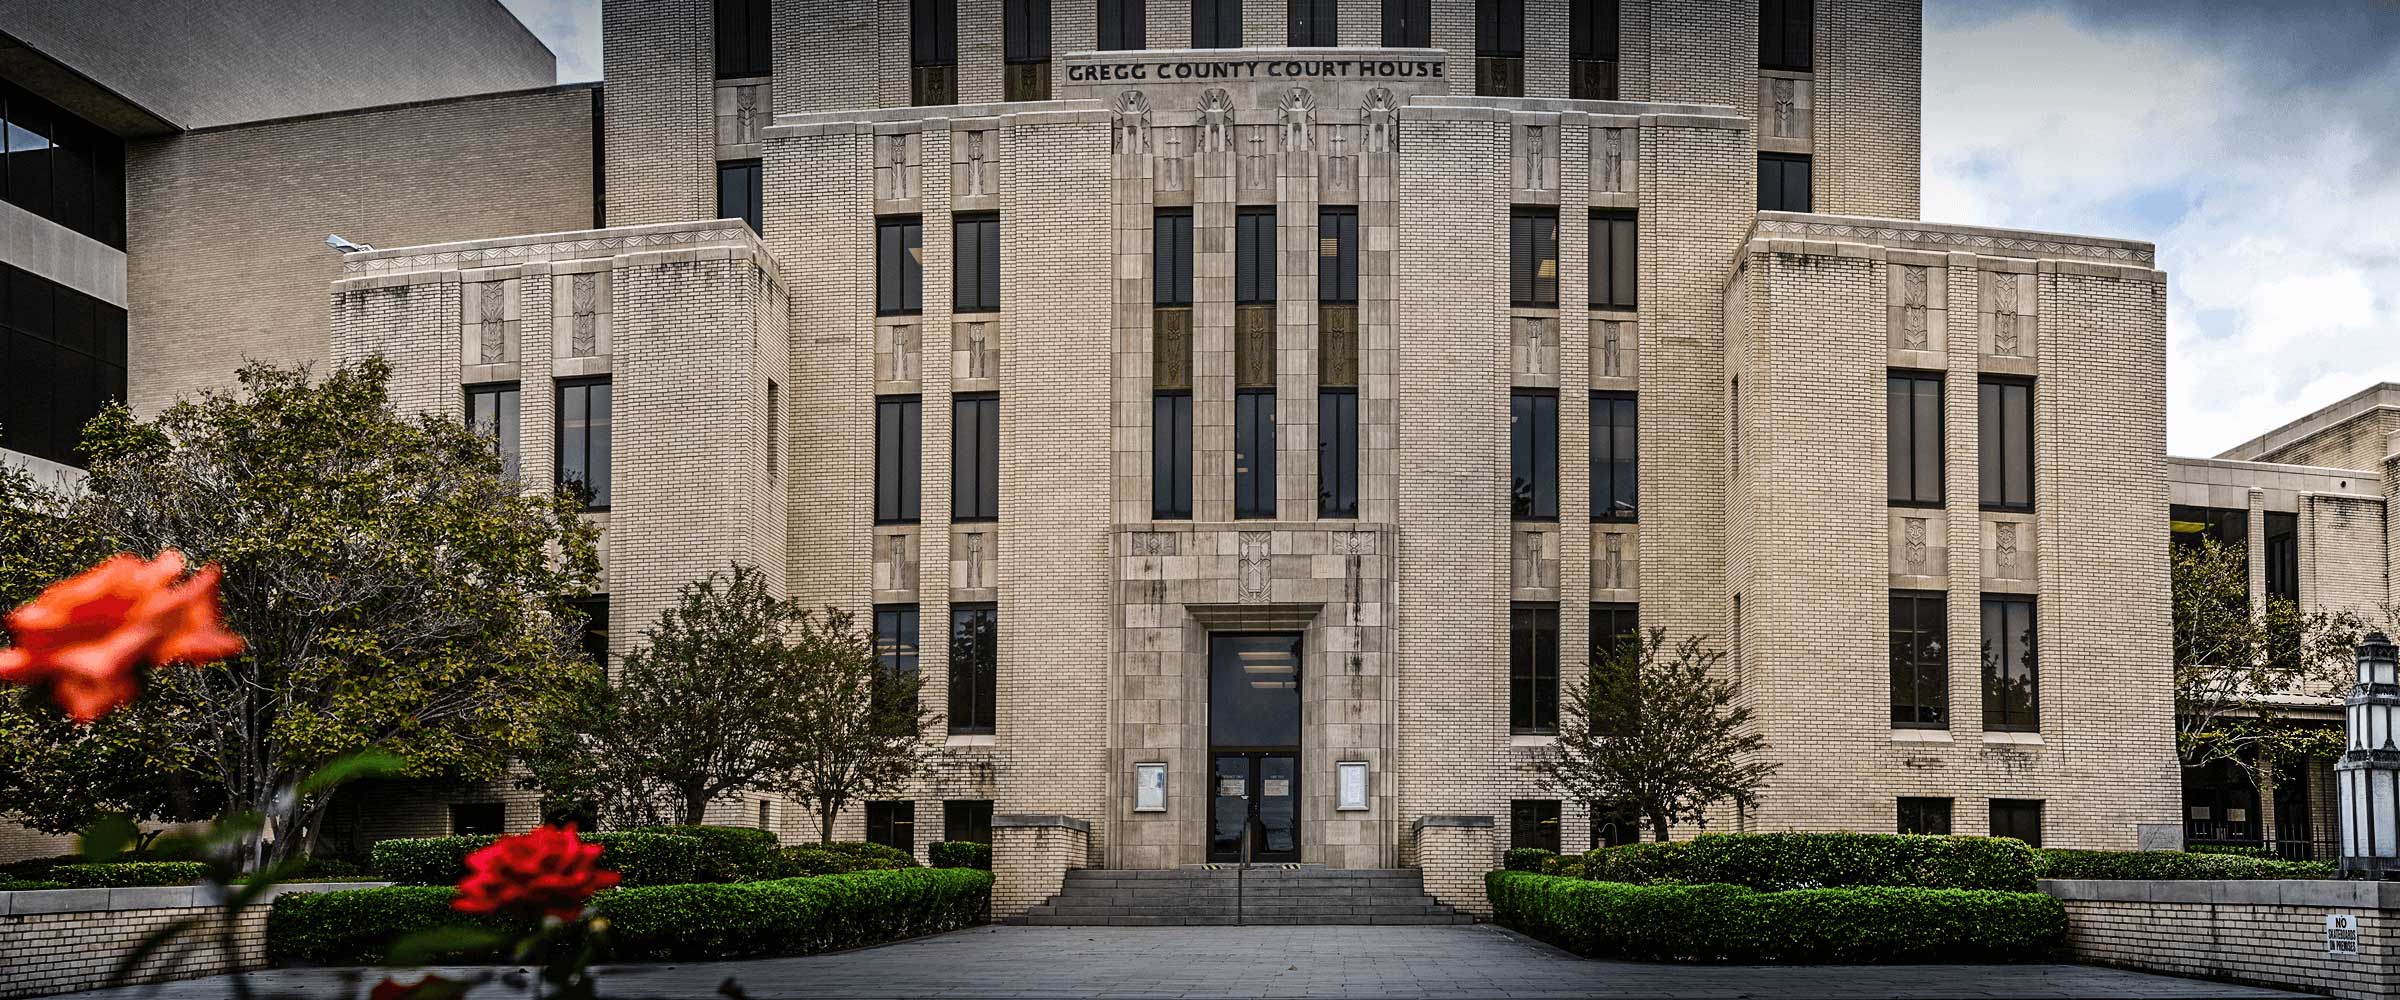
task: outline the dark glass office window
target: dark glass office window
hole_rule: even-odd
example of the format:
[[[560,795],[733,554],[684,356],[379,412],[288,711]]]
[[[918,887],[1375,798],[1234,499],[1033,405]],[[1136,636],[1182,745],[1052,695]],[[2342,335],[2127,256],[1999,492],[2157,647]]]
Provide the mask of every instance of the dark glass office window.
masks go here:
[[[1000,399],[995,394],[955,396],[953,403],[952,466],[951,475],[952,519],[956,521],[987,521],[999,518],[999,473]]]
[[[1633,603],[1602,602],[1593,604],[1590,610],[1590,659],[1596,662],[1609,662],[1624,654],[1641,640],[1638,609],[1638,605]]]
[[[591,663],[604,668],[608,665],[610,613],[608,596],[603,594],[571,601],[571,609],[582,616],[579,648]]]
[[[1192,0],[1192,48],[1237,48],[1242,46],[1242,16],[1240,0]]]
[[[1518,603],[1511,608],[1510,657],[1510,714],[1512,734],[1551,734],[1557,731],[1559,674],[1558,613],[1557,605]]]
[[[1354,304],[1358,299],[1358,216],[1356,207],[1326,207],[1320,210],[1318,278],[1320,303]]]
[[[1146,49],[1146,13],[1144,0],[1098,0],[1097,19],[1097,49],[1103,51]]]
[[[1592,213],[1590,247],[1590,304],[1592,308],[1634,309],[1638,302],[1638,231],[1635,213],[1629,210],[1601,210]]]
[[[1237,518],[1272,518],[1276,516],[1276,472],[1275,397],[1272,389],[1241,389],[1236,392],[1235,455],[1235,514]]]
[[[1155,393],[1153,400],[1153,518],[1159,520],[1192,518],[1192,427],[1193,401],[1189,391],[1179,391]]]
[[[1986,377],[1979,385],[1980,470],[1979,475],[1981,505],[1988,509],[2029,510],[2034,506],[2033,480],[2034,458],[2032,401],[2032,383],[2023,380]]]
[[[1381,0],[1381,43],[1386,48],[1426,48],[1431,46],[1430,21],[1431,0]]]
[[[1632,521],[1638,518],[1639,501],[1638,466],[1638,400],[1632,392],[1594,392],[1591,398],[1589,445],[1593,520]]]
[[[1154,305],[1164,307],[1191,305],[1193,284],[1193,249],[1192,216],[1189,208],[1158,210],[1154,217]]]
[[[1575,60],[1615,62],[1619,57],[1619,5],[1617,0],[1569,0],[1569,37],[1570,57]]]
[[[1336,0],[1288,0],[1288,45],[1294,47],[1330,47],[1338,45],[1338,17]]]
[[[910,0],[911,18],[911,61],[914,66],[953,66],[957,63],[956,40],[956,0]]]
[[[1639,842],[1644,820],[1638,809],[1622,801],[1609,802],[1595,802],[1591,804],[1590,849],[1597,849]]]
[[[920,518],[921,495],[921,398],[916,396],[885,396],[876,400],[876,440],[875,523],[916,523]]]
[[[1560,848],[1560,804],[1558,800],[1511,800],[1511,849],[1532,848],[1547,850],[1556,853]]]
[[[1319,518],[1354,518],[1358,516],[1358,403],[1356,390],[1348,388],[1324,388],[1319,391],[1318,437],[1319,471]]]
[[[991,840],[992,817],[994,804],[992,800],[945,800],[943,838],[948,841],[970,842],[989,845]]]
[[[505,833],[505,804],[496,802],[484,803],[456,803],[449,806],[452,834],[458,836],[495,835]]]
[[[781,406],[779,385],[771,378],[765,385],[765,453],[768,478],[772,481],[779,479],[781,463]]]
[[[1946,728],[1948,721],[1946,595],[1937,592],[1895,591],[1890,593],[1889,618],[1891,725],[1904,728]]]
[[[1000,221],[996,212],[957,215],[954,220],[954,313],[997,312],[1001,306],[1001,238]]]
[[[557,484],[577,496],[587,510],[607,510],[610,506],[612,415],[612,386],[606,378],[561,380],[558,384]]]
[[[745,77],[770,75],[772,68],[771,0],[715,0],[715,41],[716,75],[720,78]]]
[[[470,430],[493,441],[495,454],[501,461],[504,475],[515,477],[520,467],[520,387],[514,382],[468,386],[466,390],[467,422]]]
[[[1558,430],[1556,393],[1546,390],[1519,390],[1512,394],[1511,432],[1512,454],[1512,518],[1519,520],[1555,520],[1558,516]]]
[[[1939,835],[1944,836],[1951,834],[1952,799],[1945,797],[1898,797],[1897,802],[1897,832],[1903,834]]]
[[[879,605],[873,609],[875,649],[884,676],[913,679],[918,673],[920,628],[919,608],[915,605]]]
[[[1553,307],[1557,306],[1558,250],[1558,226],[1556,210],[1551,208],[1519,207],[1511,211],[1510,267],[1511,305],[1518,307]]]
[[[720,162],[717,167],[717,218],[742,219],[757,233],[763,233],[763,161],[751,159]]]
[[[914,854],[914,801],[882,801],[868,801],[866,808],[867,842],[894,848]]]
[[[0,81],[0,198],[73,231],[121,250],[124,246],[124,147],[121,139],[21,89]]]
[[[1276,299],[1276,218],[1273,208],[1242,208],[1237,211],[1235,240],[1236,260],[1236,302],[1240,304],[1273,303]]]
[[[1944,465],[1943,446],[1943,387],[1940,375],[1892,371],[1887,378],[1887,470],[1889,501],[1893,505],[1942,506],[1943,500]]]
[[[0,265],[0,447],[71,466],[83,466],[79,451],[82,428],[110,402],[126,397],[126,311],[17,268]]]
[[[1811,72],[1813,65],[1813,0],[1760,0],[1759,65],[1765,69]]]
[[[2266,594],[2297,602],[2299,598],[2297,546],[2296,542],[2297,514],[2271,511],[2264,514]]]
[[[995,734],[997,661],[996,606],[991,604],[959,604],[952,607],[948,705],[949,730],[953,735]]]
[[[2043,804],[2041,800],[2019,799],[1991,799],[1989,803],[1990,835],[1996,837],[2013,837],[2035,848],[2042,847]]]
[[[879,315],[916,314],[922,310],[922,223],[917,216],[881,218],[877,219],[877,311]]]
[[[1765,211],[1812,212],[1811,161],[1807,154],[1761,153],[1758,160],[1758,209]]]
[[[1523,0],[1476,0],[1476,43],[1478,57],[1522,58],[1523,54],[1524,35]]]
[[[1048,62],[1051,57],[1051,23],[1050,0],[1003,0],[1004,58],[1006,62],[1019,64]]]
[[[2246,548],[2248,529],[2248,513],[2246,509],[2232,508],[2215,508],[2174,505],[2170,507],[2171,542],[2178,545],[2198,547],[2203,539],[2212,539],[2225,547]]]
[[[2032,597],[1986,596],[1982,603],[1982,637],[1984,728],[1996,731],[2038,731],[2037,629],[2035,602]]]

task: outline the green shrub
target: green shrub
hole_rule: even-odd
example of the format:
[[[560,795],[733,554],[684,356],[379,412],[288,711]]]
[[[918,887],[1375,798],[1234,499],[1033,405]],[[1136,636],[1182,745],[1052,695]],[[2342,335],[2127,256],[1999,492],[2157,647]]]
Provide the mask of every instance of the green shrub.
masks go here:
[[[1559,855],[1555,852],[1541,848],[1513,848],[1504,853],[1504,870],[1543,873],[1555,872]]]
[[[1597,849],[1584,855],[1586,879],[1642,885],[1659,882],[1738,885],[1761,891],[1835,887],[1885,886],[2031,892],[2034,888],[2036,861],[2030,847],[2009,838],[1828,833],[1770,833],[1766,834],[1705,834],[1688,841],[1635,844]]]
[[[989,870],[991,866],[991,847],[986,844],[968,841],[944,841],[931,844],[928,849],[929,864],[934,868],[968,868]]]
[[[2057,879],[2131,880],[2208,880],[2330,879],[2337,876],[2331,863],[2290,861],[2227,854],[2168,851],[2105,851],[2046,849],[2037,852],[2040,878]]]
[[[1496,921],[1585,956],[1632,959],[1746,963],[1983,962],[2053,958],[2066,938],[2066,915],[2060,902],[2037,893],[1907,887],[1855,887],[1758,892],[1735,884],[1633,885],[1502,871],[1487,875],[1487,889]]]
[[[58,864],[50,867],[42,877],[46,881],[58,881],[70,888],[114,888],[193,885],[202,881],[207,875],[207,866],[199,862],[175,861],[119,862]]]
[[[780,870],[777,857],[778,840],[772,832],[756,828],[708,825],[665,825],[639,828],[629,832],[689,837],[700,842],[692,879],[701,882],[739,882],[776,878]]]
[[[781,849],[779,873],[785,878],[818,876],[866,871],[891,870],[919,867],[914,857],[905,852],[886,846],[853,842],[834,842],[829,844],[790,847]]]
[[[502,921],[460,913],[450,907],[457,890],[447,886],[394,886],[320,893],[285,893],[274,898],[266,923],[266,944],[269,960],[317,963],[370,964],[383,961],[391,944],[407,934],[444,927],[475,927],[512,932],[530,929]]]
[[[33,891],[71,888],[67,883],[53,880],[0,879],[0,892]]]
[[[815,846],[838,853],[864,857],[876,858],[915,865],[918,861],[910,851],[871,842],[847,841],[833,841]]]
[[[582,835],[583,842],[604,845],[600,866],[619,872],[624,886],[685,884],[694,881],[702,843],[693,837],[629,832]],[[383,877],[405,885],[454,885],[467,874],[465,859],[469,854],[498,840],[493,835],[384,840],[373,846],[374,867]]]

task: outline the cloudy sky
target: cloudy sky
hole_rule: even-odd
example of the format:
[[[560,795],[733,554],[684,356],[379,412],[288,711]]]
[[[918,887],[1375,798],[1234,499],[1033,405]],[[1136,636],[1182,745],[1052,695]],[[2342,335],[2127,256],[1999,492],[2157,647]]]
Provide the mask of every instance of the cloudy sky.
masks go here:
[[[2156,241],[2170,278],[2169,447],[2176,454],[2209,455],[2380,380],[2400,381],[2400,43],[2400,4],[2382,0],[2033,0],[2007,3],[1925,0],[1924,218]],[[600,66],[598,0],[502,0],[558,53],[562,80],[597,79]]]

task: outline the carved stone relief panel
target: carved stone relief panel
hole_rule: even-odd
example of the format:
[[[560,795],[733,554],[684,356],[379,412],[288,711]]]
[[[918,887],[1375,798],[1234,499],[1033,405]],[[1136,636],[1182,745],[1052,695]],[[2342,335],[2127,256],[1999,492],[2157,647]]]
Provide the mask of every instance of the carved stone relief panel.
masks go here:
[[[952,327],[952,352],[954,389],[961,391],[981,391],[997,389],[998,368],[1000,359],[1001,323],[993,319],[954,320]]]
[[[1813,141],[1813,80],[1809,75],[1764,70],[1759,81],[1759,140],[1761,149],[1785,152],[1810,153]]]
[[[1319,308],[1319,347],[1318,352],[1320,384],[1333,387],[1353,387],[1358,385],[1358,311],[1355,305],[1325,304]]]
[[[1155,153],[1152,126],[1151,105],[1143,93],[1137,90],[1129,90],[1120,94],[1111,109],[1114,126],[1114,152],[1119,156],[1148,155]]]
[[[1511,321],[1513,336],[1513,384],[1526,387],[1556,387],[1559,383],[1559,348],[1556,317],[1516,316]]]
[[[1243,305],[1236,308],[1235,353],[1235,375],[1237,388],[1275,388],[1275,305]]]
[[[877,319],[875,331],[875,376],[878,392],[914,392],[923,375],[922,356],[922,326],[917,316]]]
[[[1946,351],[1947,301],[1947,268],[1910,263],[1887,264],[1887,338],[1889,351]]]
[[[1589,173],[1590,192],[1594,206],[1609,207],[1637,207],[1638,189],[1639,129],[1632,127],[1596,127],[1591,130],[1592,163]]]
[[[1896,585],[1929,589],[1948,574],[1947,521],[1945,511],[1937,508],[1893,508],[1889,513],[1890,540],[1889,571]]]
[[[872,585],[876,601],[915,601],[919,585],[919,565],[918,529],[914,526],[879,526],[872,535],[873,547]]]
[[[2031,273],[2010,273],[1986,270],[1980,272],[1983,283],[1978,304],[1978,321],[1982,353],[1987,355],[2031,358],[2037,355],[2038,306],[2036,276]]]
[[[1307,87],[1289,87],[1279,95],[1277,104],[1279,151],[1287,154],[1304,155],[1315,149],[1316,100]]]
[[[1234,130],[1234,149],[1237,159],[1237,189],[1240,194],[1253,197],[1272,197],[1276,189],[1275,130],[1269,126],[1237,126]]]
[[[1520,122],[1513,127],[1513,169],[1515,176],[1513,183],[1522,196],[1531,196],[1538,200],[1555,199],[1559,182],[1558,150],[1560,126],[1554,116],[1538,121]]]
[[[988,600],[996,596],[998,551],[996,525],[988,521],[954,526],[952,530],[950,560],[951,568],[952,600]]]
[[[2038,573],[2036,523],[2032,515],[1987,513],[1982,516],[1982,572],[1984,589],[2005,592],[2030,592],[2035,589]]]
[[[1362,143],[1359,125],[1329,124],[1321,126],[1319,130],[1323,138],[1323,155],[1320,170],[1323,200],[1334,203],[1345,203],[1356,199],[1358,190],[1359,165]]]
[[[551,275],[553,347],[553,357],[559,359],[604,358],[611,353],[613,311],[610,273],[603,270]]]
[[[1244,531],[1239,533],[1237,555],[1237,593],[1239,603],[1249,604],[1266,603],[1271,599],[1273,572],[1271,545],[1272,533],[1268,531]]]
[[[999,133],[995,128],[953,130],[952,137],[952,197],[954,209],[982,210],[996,207],[1001,188]]]
[[[1639,373],[1639,322],[1634,320],[1596,319],[1590,321],[1590,370],[1595,380],[1616,379],[1637,380]]]
[[[1153,332],[1153,391],[1189,391],[1192,387],[1192,310],[1187,307],[1157,309],[1154,313]]]
[[[1194,150],[1197,153],[1222,153],[1233,149],[1233,108],[1229,94],[1223,89],[1211,88],[1202,93],[1199,103],[1198,143]]]
[[[1512,582],[1516,600],[1555,600],[1559,581],[1559,525],[1518,522],[1512,526]]]
[[[757,80],[719,82],[715,92],[716,142],[718,146],[746,146],[760,143],[759,129],[773,117],[770,83],[762,78]]]
[[[515,364],[519,358],[521,319],[519,314],[520,278],[506,278],[463,282],[460,286],[460,313],[461,363],[465,366],[481,366]]]
[[[1398,142],[1397,123],[1399,106],[1393,93],[1387,88],[1378,87],[1369,90],[1361,108],[1363,152],[1369,154],[1388,154],[1396,151]]]
[[[886,203],[913,202],[922,197],[921,170],[921,134],[916,132],[878,134],[873,140],[875,170],[876,200]]]
[[[1151,130],[1151,140],[1154,146],[1153,179],[1154,191],[1173,193],[1189,193],[1192,188],[1193,171],[1191,157],[1196,151],[1195,129],[1189,126],[1159,126]]]
[[[1596,523],[1591,526],[1589,557],[1594,600],[1637,601],[1640,584],[1639,551],[1639,525],[1618,523]]]

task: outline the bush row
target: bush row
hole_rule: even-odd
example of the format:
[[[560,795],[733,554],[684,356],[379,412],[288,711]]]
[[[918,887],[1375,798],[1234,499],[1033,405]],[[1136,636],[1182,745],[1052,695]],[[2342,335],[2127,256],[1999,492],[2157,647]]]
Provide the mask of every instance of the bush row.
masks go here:
[[[1767,833],[1763,834],[1705,834],[1686,841],[1633,844],[1597,849],[1582,856],[1582,878],[1639,885],[1660,882],[1727,884],[1763,891],[1814,888],[1883,886],[2031,892],[2035,887],[2036,857],[2023,842],[2007,838],[1836,833]],[[1522,862],[1539,866],[1537,857]]]
[[[693,883],[703,877],[699,865],[704,842],[691,836],[626,832],[582,835],[583,841],[605,846],[599,865],[619,872],[623,885],[665,885]],[[372,850],[375,870],[387,879],[404,885],[451,886],[467,875],[465,857],[500,838],[490,835],[385,840],[375,844]]]
[[[854,872],[903,869],[918,867],[916,859],[909,852],[878,844],[839,841],[783,848],[779,853],[778,875],[787,878],[842,874]]]
[[[2105,851],[2046,849],[2037,852],[2039,877],[2053,879],[2138,880],[2160,879],[2171,880],[2223,879],[2238,880],[2303,879],[2334,879],[2336,869],[2331,863],[2291,861],[2234,854],[2169,851]]]
[[[991,867],[991,847],[986,844],[968,841],[945,841],[931,844],[928,849],[929,865],[934,868],[974,868],[988,871]]]
[[[773,833],[757,828],[707,825],[667,825],[637,828],[628,832],[687,837],[699,841],[692,881],[702,882],[740,882],[775,878],[783,876],[777,857],[778,841]]]
[[[988,915],[991,875],[971,869],[905,869],[733,884],[667,885],[606,890],[592,898],[595,911],[609,921],[610,956],[619,960],[699,960],[803,954],[865,945],[954,929],[983,921]],[[440,886],[396,886],[276,897],[267,922],[267,949],[272,960],[333,964],[369,964],[383,961],[391,944],[407,934],[442,927],[468,926],[519,932],[525,928],[460,914],[449,908],[456,890]]]
[[[21,891],[50,888],[118,888],[191,885],[206,877],[207,866],[198,862],[145,860],[101,862],[84,862],[78,855],[26,859],[0,867],[0,891]]]
[[[1487,875],[1487,889],[1496,921],[1588,957],[1741,963],[1978,962],[2031,960],[2055,956],[2066,935],[2066,916],[2060,902],[2038,893],[1902,887],[1852,887],[1759,892],[1735,884],[1635,885],[1501,871]]]

